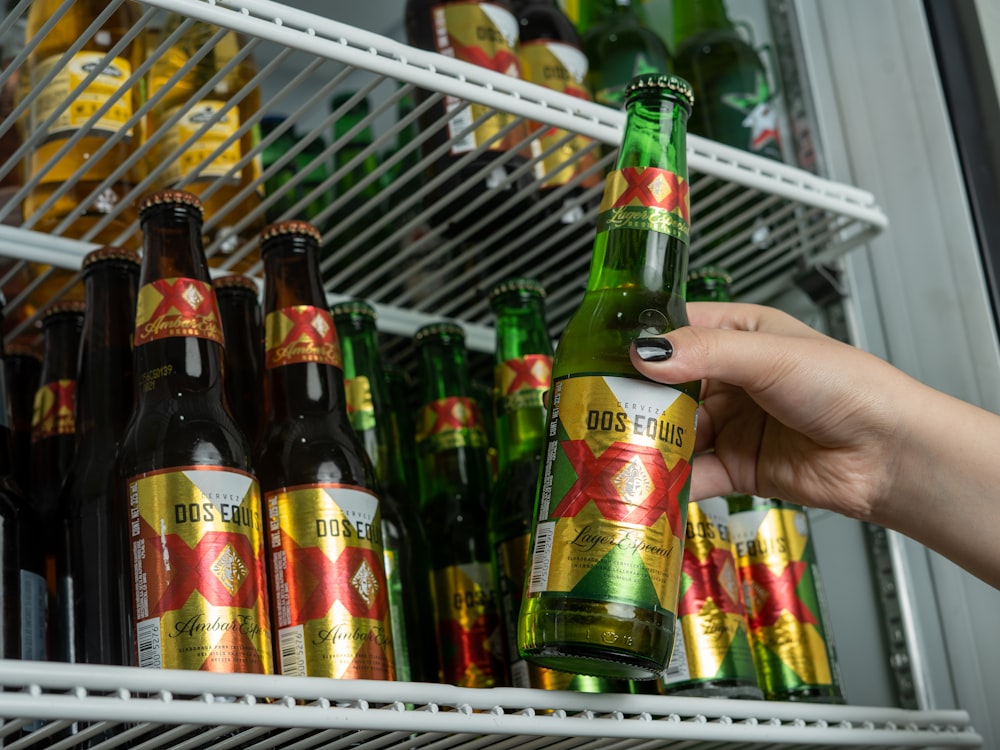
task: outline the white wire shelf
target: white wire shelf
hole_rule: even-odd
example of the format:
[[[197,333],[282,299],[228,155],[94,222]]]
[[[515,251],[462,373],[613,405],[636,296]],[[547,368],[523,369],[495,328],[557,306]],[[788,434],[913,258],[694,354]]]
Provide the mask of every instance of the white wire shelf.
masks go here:
[[[229,750],[375,748],[493,749],[580,748],[663,750],[763,750],[767,748],[978,748],[982,743],[963,711],[910,711],[901,709],[612,694],[599,695],[506,688],[475,689],[431,684],[260,676],[0,660],[0,718],[6,720],[0,730],[5,747],[15,750],[44,746],[59,750],[80,746],[110,750],[115,747]]]
[[[129,32],[130,38],[146,38],[166,9],[188,17],[183,26],[151,49],[118,94],[147,75],[154,62],[197,21],[244,34],[248,42],[229,68],[245,57],[255,59],[258,73],[231,97],[234,104],[257,90],[263,93],[261,108],[199,166],[203,167],[268,114],[283,113],[289,118],[232,167],[233,174],[245,168],[289,128],[295,127],[298,143],[218,213],[241,204],[236,231],[292,215],[331,190],[367,157],[379,156],[378,168],[348,192],[337,195],[320,216],[328,254],[323,263],[331,299],[365,297],[379,309],[382,330],[399,337],[397,348],[424,322],[448,318],[465,326],[470,350],[488,353],[493,348],[492,319],[486,296],[491,285],[513,276],[531,275],[548,290],[547,312],[555,337],[579,302],[586,278],[600,185],[575,198],[580,219],[573,225],[562,225],[557,207],[565,195],[526,203],[520,220],[487,237],[481,230],[509,208],[500,199],[503,185],[483,194],[473,205],[456,207],[455,219],[468,222],[461,234],[447,237],[427,219],[435,213],[428,186],[412,189],[406,178],[425,173],[438,151],[410,161],[431,133],[446,128],[452,113],[425,127],[415,141],[398,150],[396,136],[445,94],[516,115],[517,120],[543,123],[592,137],[602,170],[611,164],[624,120],[623,113],[539,87],[268,0],[141,0],[142,17]],[[692,268],[712,263],[727,267],[734,276],[733,292],[742,299],[759,302],[791,286],[801,274],[835,259],[884,229],[887,221],[871,193],[693,136],[689,137],[689,168],[692,186]],[[26,218],[17,230],[0,232],[0,255],[19,261],[0,275],[0,285],[10,281],[25,262],[44,263],[77,272],[81,257],[98,242],[139,248],[140,236],[136,220],[110,240],[103,233],[155,185],[171,156],[149,165],[148,153],[159,144],[160,133],[150,133],[108,179],[92,188],[91,199],[141,162],[149,169],[103,220],[69,239],[66,231],[75,215],[41,236],[32,233],[37,215]],[[259,275],[256,242],[250,237],[225,253],[218,239],[206,250],[220,269],[247,268]],[[245,201],[315,140],[323,143],[316,156],[287,185],[259,200]],[[35,286],[8,293],[9,311],[35,297],[34,313],[7,334],[8,340],[29,329],[50,300],[38,304]],[[373,103],[369,115],[348,134],[333,139],[333,124],[362,97]],[[335,169],[333,158],[365,126],[376,131],[372,145]],[[322,183],[296,193],[297,203],[276,216],[274,210],[321,164],[330,171]],[[10,222],[46,168],[0,208],[0,221]],[[29,135],[11,159],[0,165],[3,179],[45,135],[44,128]],[[398,121],[394,115],[400,98],[431,91],[431,99]],[[39,93],[36,85],[0,125],[0,136],[9,131]],[[382,187],[363,207],[363,217],[345,215],[346,208],[374,182]],[[138,126],[160,102],[163,91],[153,94],[137,108],[128,124]],[[30,0],[20,0],[0,23],[0,37],[26,13]],[[30,44],[0,72],[0,87],[22,67],[31,49]],[[755,218],[765,214],[771,231],[764,243],[754,241]],[[351,101],[330,112],[333,94],[357,91]],[[81,180],[78,173],[63,181],[59,193],[68,193]],[[440,179],[459,196],[464,186],[446,175]],[[384,184],[383,176],[412,162],[392,183]],[[181,73],[219,40],[214,34]],[[536,156],[516,174],[534,175]],[[205,217],[207,229],[220,221],[218,215]],[[535,131],[523,145],[526,150],[539,135]],[[56,17],[75,2],[65,0]],[[108,138],[108,150],[122,136]]]

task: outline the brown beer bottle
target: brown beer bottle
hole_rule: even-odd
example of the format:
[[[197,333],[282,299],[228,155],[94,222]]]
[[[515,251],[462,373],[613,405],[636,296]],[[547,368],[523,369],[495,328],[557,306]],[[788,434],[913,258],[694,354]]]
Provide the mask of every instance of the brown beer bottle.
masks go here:
[[[262,426],[262,399],[260,375],[260,364],[263,354],[263,328],[261,308],[258,299],[258,287],[252,278],[241,274],[231,274],[214,280],[224,336],[226,344],[225,357],[224,387],[229,409],[247,437],[252,448],[256,446]]]
[[[264,311],[265,317],[264,393],[267,405],[264,434],[257,463],[268,514],[274,618],[280,674],[355,679],[393,679],[395,673],[380,508],[373,468],[349,421],[340,346],[319,275],[319,230],[304,221],[283,221],[266,228],[260,238],[265,271]]]
[[[202,246],[202,207],[197,197],[184,191],[168,190],[149,195],[138,204],[144,241],[133,344],[137,403],[120,448],[119,483],[128,505],[136,648],[133,657],[139,667],[196,669],[223,672],[273,673],[259,484],[253,474],[248,441],[225,406],[223,379],[223,337],[216,300]]]
[[[21,491],[26,497],[30,496],[30,465],[32,422],[34,395],[40,382],[42,358],[36,347],[27,342],[16,341],[5,347],[3,359],[6,381],[12,445],[13,464],[12,468],[13,476]]]
[[[44,651],[36,654],[37,658],[49,658],[53,653],[52,611],[56,594],[56,562],[60,549],[58,529],[61,523],[64,510],[60,503],[62,488],[75,450],[75,399],[78,351],[84,316],[84,302],[77,300],[66,300],[55,303],[47,310],[42,321],[44,346],[42,370],[33,405],[31,455],[31,505],[37,520],[22,526],[22,544],[27,549],[38,549],[44,561],[43,572],[47,594],[46,615],[42,621],[47,622]]]
[[[134,407],[132,345],[140,260],[134,252],[114,247],[106,247],[90,252],[82,262],[86,307],[80,347],[76,394],[76,449],[62,492],[64,547],[57,561],[58,579],[57,611],[53,619],[57,631],[55,656],[59,661],[120,665],[131,664],[130,589],[126,508],[121,507],[116,474],[108,469],[114,466],[119,444]]]
[[[13,476],[12,455],[12,436],[6,404],[7,398],[4,375],[0,371],[0,567],[0,651],[0,659],[21,659],[21,633],[24,628],[21,619],[20,592],[19,514],[26,504],[23,495]],[[2,341],[0,341],[0,354],[2,354]],[[0,306],[5,302],[0,296]]]

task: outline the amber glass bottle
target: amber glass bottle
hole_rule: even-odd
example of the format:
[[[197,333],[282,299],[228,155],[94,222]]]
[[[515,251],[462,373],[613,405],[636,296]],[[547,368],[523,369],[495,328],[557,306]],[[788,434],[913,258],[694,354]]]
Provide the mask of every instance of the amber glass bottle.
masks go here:
[[[236,103],[230,100],[257,74],[252,56],[245,56],[232,70],[220,77],[216,76],[240,51],[246,42],[237,32],[229,31],[179,80],[172,84],[150,113],[146,127],[147,137],[156,141],[145,157],[149,170],[167,164],[156,183],[161,188],[180,187],[202,197],[208,230],[204,239],[213,266],[221,264],[245,243],[256,240],[264,221],[263,212],[255,213],[263,196],[263,189],[251,188],[261,177],[261,162],[258,156],[240,165],[260,140],[260,129],[256,125],[246,129],[239,138],[232,138],[260,107],[260,92],[254,88]],[[197,20],[167,52],[155,61],[148,76],[148,91],[151,98],[161,91],[171,77],[195,55],[217,30],[214,26]],[[185,19],[172,13],[164,21],[162,33],[169,34]],[[235,271],[245,271],[257,260],[256,253],[252,253],[230,267]],[[238,204],[225,207],[245,190],[246,194]],[[193,138],[193,142],[178,156],[176,150]],[[221,146],[223,151],[213,159],[208,158]],[[183,114],[168,127],[168,123],[183,110]],[[197,93],[201,98],[191,103]]]
[[[24,629],[20,596],[20,582],[19,527],[21,511],[26,507],[25,497],[14,479],[12,461],[12,438],[7,409],[3,408],[7,402],[7,396],[4,376],[0,371],[0,656],[5,659],[18,659],[22,657],[21,644],[21,634]],[[0,342],[0,355],[2,355],[2,342]],[[0,306],[4,302],[0,296]]]
[[[134,337],[134,375],[138,400],[120,449],[120,487],[128,504],[136,647],[134,657],[139,667],[183,668],[225,672],[272,672],[271,634],[268,621],[262,509],[247,440],[224,405],[223,340],[216,299],[202,245],[202,207],[196,195],[171,189],[146,197],[139,206],[144,242]]]
[[[6,346],[3,358],[9,406],[10,427],[12,432],[13,476],[24,495],[29,498],[31,493],[30,481],[31,427],[33,412],[34,395],[40,382],[42,358],[37,348],[29,343],[16,341]]]
[[[262,399],[260,365],[263,354],[263,324],[257,284],[252,278],[239,274],[230,274],[214,280],[225,341],[224,370],[225,393],[230,411],[247,437],[252,448],[256,446],[262,427]]]
[[[82,263],[87,307],[80,346],[76,394],[76,447],[62,492],[64,546],[57,560],[58,605],[53,617],[55,656],[60,661],[121,665],[130,664],[131,648],[127,520],[127,509],[121,506],[114,466],[120,441],[131,414],[134,400],[132,377],[132,340],[140,259],[134,252],[107,246],[86,255]]]
[[[273,609],[280,674],[352,679],[393,679],[395,674],[383,544],[380,501],[372,465],[348,419],[341,350],[321,282],[318,260],[320,234],[314,226],[298,220],[269,225],[261,235],[261,251],[265,266],[264,312],[265,316],[264,390],[266,399],[265,430],[257,462],[269,520]]]
[[[423,327],[414,334],[418,349],[420,407],[418,412],[416,441],[420,465],[421,511],[428,539],[430,573],[439,656],[441,681],[467,687],[491,687],[503,684],[504,669],[497,600],[487,529],[490,482],[485,428],[469,380],[464,330],[453,323],[435,323]]]

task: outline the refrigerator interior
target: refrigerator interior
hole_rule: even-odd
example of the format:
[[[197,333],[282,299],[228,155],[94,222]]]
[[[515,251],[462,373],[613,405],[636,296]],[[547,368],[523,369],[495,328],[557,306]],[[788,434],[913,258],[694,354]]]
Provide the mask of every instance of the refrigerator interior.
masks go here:
[[[608,738],[645,740],[643,747],[672,747],[687,740],[736,747],[821,745],[975,747],[994,747],[989,701],[1000,696],[990,635],[1000,603],[995,592],[914,544],[828,512],[811,514],[848,707],[623,696],[544,695],[534,691],[473,691],[430,685],[321,685],[310,679],[188,674],[153,677],[127,670],[17,663],[0,669],[0,715],[11,719],[0,735],[36,727],[19,745],[25,747],[78,721],[136,722],[135,733],[154,744],[272,747],[302,741],[304,746],[435,746],[463,742],[462,747],[538,745],[565,737],[559,747],[609,747]],[[796,167],[774,164],[692,136],[689,152],[696,237],[691,249],[692,267],[716,262],[732,269],[737,299],[778,305],[820,328],[874,351],[927,382],[993,409],[1000,405],[995,332],[976,291],[983,285],[971,257],[908,251],[947,226],[955,246],[961,246],[962,193],[948,153],[940,103],[916,98],[934,78],[919,2],[897,2],[878,10],[859,0],[836,4],[755,0],[730,4],[733,17],[750,23],[757,43],[771,43],[772,25],[802,43],[788,52],[798,77],[771,69],[786,88],[807,99],[794,126],[786,109],[785,133],[795,131],[800,158],[811,138],[819,158]],[[258,67],[264,113],[287,115],[299,136],[323,136],[328,159],[337,148],[329,102],[334,94],[352,90],[372,101],[373,151],[401,160],[406,154],[395,149],[398,97],[420,86],[591,136],[595,149],[617,143],[622,114],[506,81],[403,46],[400,0],[341,3],[333,22],[325,2],[298,0],[283,5],[257,0],[240,3],[154,0],[142,6],[147,24],[160,6],[245,32]],[[535,205],[527,235],[477,238],[475,222],[495,207],[487,199],[469,211],[469,236],[450,240],[425,229],[418,242],[402,243],[419,196],[384,190],[368,235],[348,237],[331,227],[325,238],[334,248],[327,285],[331,301],[361,296],[376,304],[386,361],[407,369],[413,360],[409,337],[423,323],[450,317],[465,326],[475,373],[489,378],[493,339],[485,293],[491,284],[513,275],[536,275],[549,291],[548,314],[555,339],[583,292],[592,235],[559,225],[556,213]],[[22,227],[0,226],[0,254],[19,262],[42,262],[73,270],[94,242],[35,232],[28,221]],[[774,245],[763,253],[752,248],[750,216],[767,208],[779,217]],[[921,304],[910,282],[947,296],[948,309]],[[919,138],[894,138],[890,119],[923,123]],[[256,249],[248,243],[226,258],[215,246],[219,274]],[[921,350],[916,333],[939,332],[940,355]],[[916,176],[899,173],[911,159],[940,161]],[[11,23],[29,4],[22,0],[0,24]],[[898,30],[892,47],[878,34],[888,27]],[[583,222],[594,220],[592,202],[582,202]],[[7,336],[30,335],[35,319]],[[139,236],[135,227],[120,243],[135,246]],[[912,192],[938,190],[918,203]],[[35,719],[55,722],[38,731]],[[882,42],[860,42],[867,32]],[[953,335],[960,319],[966,336]]]

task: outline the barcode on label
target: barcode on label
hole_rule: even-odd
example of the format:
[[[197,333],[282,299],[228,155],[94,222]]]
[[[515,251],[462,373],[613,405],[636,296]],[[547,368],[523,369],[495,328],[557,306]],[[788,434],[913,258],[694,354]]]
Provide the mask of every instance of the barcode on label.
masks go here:
[[[306,676],[306,656],[303,626],[299,625],[294,627],[286,628],[279,630],[279,645],[281,674],[292,676]]]
[[[160,634],[160,622],[157,617],[137,622],[136,630],[138,654],[138,664],[140,668],[147,668],[158,669],[162,668],[162,648]]]
[[[511,676],[511,683],[513,687],[517,687],[526,688],[531,687],[530,680],[530,674],[527,662],[523,660],[514,661],[510,666]]]
[[[674,647],[669,664],[664,676],[664,682],[668,684],[687,681],[691,679],[690,669],[688,662],[683,634],[678,628],[675,637]]]
[[[555,528],[555,522],[544,522],[537,525],[535,543],[532,558],[531,572],[529,580],[529,594],[546,591],[549,572]]]

